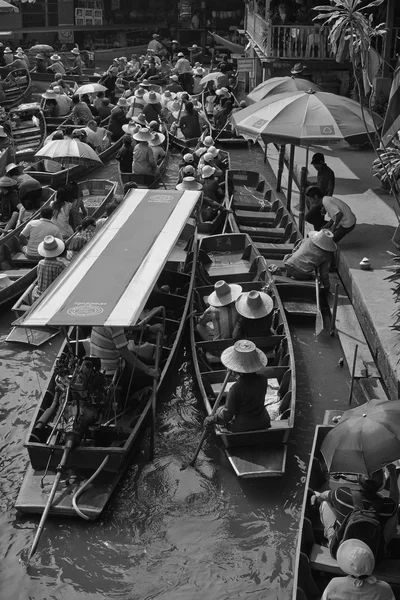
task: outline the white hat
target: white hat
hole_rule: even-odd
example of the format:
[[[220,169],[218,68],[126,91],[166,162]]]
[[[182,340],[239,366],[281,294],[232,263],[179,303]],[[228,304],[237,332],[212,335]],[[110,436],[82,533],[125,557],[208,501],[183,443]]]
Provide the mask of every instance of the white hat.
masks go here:
[[[58,94],[62,94],[62,88],[59,86],[55,86],[52,88],[55,93]]]
[[[207,153],[211,154],[214,158],[219,154],[219,150],[214,146],[210,146],[207,151]]]
[[[71,54],[72,53],[76,55],[80,55],[80,50],[78,48],[74,48],[71,50]]]
[[[203,166],[201,174],[202,178],[207,178],[212,176],[215,172],[215,168],[209,165],[204,165],[206,166]]]
[[[333,240],[334,236],[332,232],[326,229],[322,229],[319,231],[310,231],[309,236],[310,239],[314,245],[323,250],[330,252],[335,252],[337,248],[336,244]]]
[[[40,255],[44,257],[56,257],[60,255],[64,251],[65,247],[65,243],[61,240],[51,235],[47,235],[44,239],[38,246],[37,250]]]
[[[137,98],[143,98],[146,92],[145,92],[144,88],[140,87],[135,90],[134,95]]]
[[[177,56],[180,57],[184,57],[184,53],[183,52],[179,52]]]
[[[53,54],[50,58],[50,60],[56,61],[60,61],[61,59],[61,57],[57,54]]]
[[[206,136],[203,142],[204,146],[209,147],[214,145],[214,141],[212,137],[213,136]]]
[[[206,152],[203,156],[203,160],[206,164],[207,163],[211,162],[214,158],[214,157],[210,152]]]
[[[367,544],[357,539],[348,539],[340,544],[337,553],[337,561],[339,566],[343,572],[356,578],[364,576],[368,576],[372,574],[375,566],[374,554]]]
[[[251,291],[246,293],[242,293],[236,302],[236,310],[243,317],[251,319],[258,319],[267,316],[272,312],[274,305],[272,298],[267,293],[256,291]]]
[[[139,142],[144,141],[150,142],[151,138],[152,140],[152,135],[148,128],[141,128],[137,133],[133,134],[132,138]]]
[[[205,71],[201,66],[194,69],[193,68],[193,73],[198,76],[203,76],[205,72]]]
[[[229,284],[223,280],[218,280],[214,285],[214,291],[210,294],[208,298],[208,302],[211,306],[218,307],[225,306],[234,302],[235,302],[242,292],[242,287],[237,284]]]
[[[170,79],[177,82],[179,80],[178,76],[174,74],[174,75],[171,76]]]
[[[161,36],[157,33],[154,33],[152,37],[153,37],[154,39],[159,37]]]
[[[194,158],[193,154],[189,153],[186,153],[183,157],[184,162],[187,163],[192,163],[194,162]]]
[[[171,44],[179,44],[178,40],[172,40]]]
[[[260,350],[249,340],[243,339],[238,341],[232,346],[226,349],[222,352],[221,359],[222,364],[229,370],[239,373],[254,373],[260,370],[266,366],[268,361],[267,356]]]
[[[153,146],[153,147],[161,145],[165,140],[165,135],[157,132],[155,132],[151,140],[149,142],[149,146]]]
[[[54,89],[47,89],[45,93],[41,94],[41,97],[45,99],[56,99],[57,95],[57,94]]]
[[[10,47],[6,47],[4,51],[4,53],[12,53],[12,49],[11,51]]]
[[[136,122],[137,121],[131,120],[129,120],[131,121],[127,124],[122,125],[122,130],[126,133],[131,135],[135,134],[139,131],[139,127]]]
[[[19,167],[18,165],[12,162],[12,163],[7,164],[5,168],[5,173],[7,174],[11,171]]]
[[[117,106],[127,108],[129,107],[129,105],[126,98],[121,98],[123,97],[119,98],[118,103],[117,101]]]
[[[0,290],[4,289],[11,285],[12,283],[7,274],[0,273]]]
[[[8,137],[4,130],[4,127],[0,125],[0,138],[6,138]]]
[[[161,99],[161,95],[157,93],[154,91],[150,91],[149,93],[145,94],[143,98],[145,102],[149,104],[153,104],[160,103]]]
[[[188,176],[183,178],[182,182],[180,183],[176,186],[176,190],[180,191],[184,191],[188,190],[193,191],[199,191],[201,190],[203,186],[195,180],[195,178],[191,176]]]
[[[172,92],[169,90],[165,90],[162,96],[169,101],[170,101],[176,98],[176,94]]]

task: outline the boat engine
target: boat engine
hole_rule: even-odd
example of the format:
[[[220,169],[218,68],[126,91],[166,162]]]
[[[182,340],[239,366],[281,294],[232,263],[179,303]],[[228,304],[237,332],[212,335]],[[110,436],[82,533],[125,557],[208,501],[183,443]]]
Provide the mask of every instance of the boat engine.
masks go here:
[[[107,387],[105,375],[100,371],[101,363],[100,359],[96,357],[85,357],[80,366],[76,371],[70,383],[70,388],[71,400],[68,404],[66,413],[67,419],[67,430],[71,423],[74,422],[74,428],[82,432],[99,421],[101,414],[106,407],[107,399]]]

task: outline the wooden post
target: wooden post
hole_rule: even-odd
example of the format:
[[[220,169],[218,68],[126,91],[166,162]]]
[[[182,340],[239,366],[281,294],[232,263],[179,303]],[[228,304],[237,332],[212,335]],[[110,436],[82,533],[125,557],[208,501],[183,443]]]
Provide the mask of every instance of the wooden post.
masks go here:
[[[303,166],[301,170],[300,185],[300,189],[299,212],[299,228],[300,232],[304,237],[305,223],[305,196],[307,176],[307,168]]]
[[[387,32],[385,38],[384,45],[383,60],[384,58],[383,67],[383,77],[390,77],[391,69],[390,61],[391,59],[391,52],[393,40],[393,28],[395,8],[395,4],[396,0],[387,0],[386,20]]]
[[[351,379],[350,389],[348,403],[350,405],[352,401],[353,389],[354,385],[355,373],[356,364],[358,349],[358,344],[356,344],[355,347],[354,353],[352,370]]]
[[[267,144],[265,144],[264,153],[264,163],[266,163],[267,157]]]
[[[281,187],[282,179],[284,164],[284,159],[286,147],[285,145],[281,145],[280,147],[279,154],[278,167],[277,180],[277,184],[276,189],[279,193],[281,191]]]
[[[289,212],[291,212],[291,202],[292,192],[293,174],[294,164],[295,146],[291,144],[290,149],[289,168],[288,179],[287,198],[286,207]]]

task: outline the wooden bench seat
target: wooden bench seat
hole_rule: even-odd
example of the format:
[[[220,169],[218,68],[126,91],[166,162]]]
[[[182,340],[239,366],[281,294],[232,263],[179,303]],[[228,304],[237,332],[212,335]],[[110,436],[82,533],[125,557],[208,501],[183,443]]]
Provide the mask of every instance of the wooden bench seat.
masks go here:
[[[219,264],[211,264],[207,270],[210,277],[215,277],[224,279],[228,281],[227,277],[234,280],[236,282],[239,276],[250,277],[250,265],[249,261],[243,260],[235,263]]]
[[[283,256],[292,252],[294,245],[293,243],[284,243],[280,244],[278,243],[274,243],[256,242],[255,245],[262,255],[271,256]]]
[[[263,225],[271,227],[273,226],[276,220],[276,213],[268,211],[260,211],[236,210],[235,213],[237,219],[239,223],[243,223],[245,225],[252,225],[257,227],[259,225]]]
[[[20,127],[16,129],[13,129],[13,138],[17,135],[25,136],[26,134],[35,133],[39,135],[40,135],[40,130],[38,127],[34,126],[29,126],[25,127]]]
[[[239,223],[239,228],[242,233],[246,233],[253,239],[258,239],[267,241],[271,240],[271,242],[278,241],[283,238],[285,233],[285,229],[280,227],[276,228],[259,227],[243,226]]]
[[[328,547],[317,544],[313,544],[309,557],[311,569],[321,571],[332,573],[339,576],[343,576],[344,574],[340,568],[336,560],[332,558]],[[396,560],[387,559],[381,562],[374,572],[374,576],[391,584],[400,585],[400,572],[398,559]]]

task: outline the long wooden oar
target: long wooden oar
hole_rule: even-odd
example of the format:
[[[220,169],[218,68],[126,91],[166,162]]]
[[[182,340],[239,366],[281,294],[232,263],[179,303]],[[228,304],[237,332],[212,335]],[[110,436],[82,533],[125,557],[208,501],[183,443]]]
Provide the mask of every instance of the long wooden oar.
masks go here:
[[[315,279],[316,302],[316,312],[315,331],[315,335],[317,336],[321,333],[324,328],[323,318],[320,307],[320,296],[319,281],[318,272]]]
[[[150,460],[153,460],[154,456],[155,443],[156,421],[156,404],[157,394],[158,380],[155,376],[153,380],[152,399],[152,432],[150,446]],[[156,342],[155,359],[155,363],[154,367],[158,372],[160,360],[162,345],[163,338],[163,334],[160,330],[157,334]]]
[[[231,375],[231,371],[227,370],[223,383],[210,415],[213,416],[216,412],[219,406],[229,378]],[[196,460],[207,435],[207,428],[205,428],[200,439],[197,447],[192,457],[188,462],[187,466],[194,466]]]
[[[44,528],[45,523],[50,510],[61,479],[63,469],[70,453],[73,449],[76,441],[74,434],[68,437],[64,447],[63,455],[57,468],[57,474],[55,479],[46,505],[44,510],[31,548],[28,557],[29,561],[37,549],[37,546]]]
[[[226,206],[226,214],[224,223],[222,231],[222,235],[223,234],[225,233],[228,222],[229,214],[231,211],[231,206],[233,199],[233,194],[232,194],[229,201],[228,206]]]

